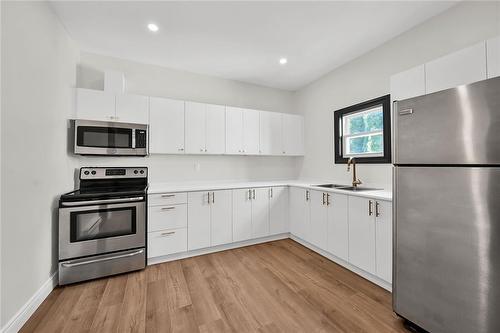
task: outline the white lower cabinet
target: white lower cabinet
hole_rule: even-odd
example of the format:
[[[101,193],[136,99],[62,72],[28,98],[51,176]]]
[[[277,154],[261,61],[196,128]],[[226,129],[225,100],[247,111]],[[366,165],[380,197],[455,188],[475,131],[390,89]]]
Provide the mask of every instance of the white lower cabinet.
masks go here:
[[[230,190],[222,191],[194,192],[188,193],[188,250],[194,250],[228,243],[232,242],[232,220],[231,215],[232,199]]]
[[[316,246],[322,249],[326,250],[327,246],[327,234],[328,212],[327,197],[329,194],[324,192],[318,191],[310,191],[310,228],[309,237],[306,238],[307,241]]]
[[[348,208],[348,196],[343,194],[331,193],[328,199],[328,237],[327,251],[340,258],[348,262],[348,253],[349,247],[348,243],[349,233]]]
[[[273,187],[269,189],[269,194],[270,199],[269,204],[269,234],[272,235],[288,232],[288,188],[283,186],[279,187]]]
[[[187,204],[182,204],[178,205],[158,206],[149,206],[148,225],[148,232],[170,229],[183,228],[187,227]]]
[[[176,229],[157,231],[148,233],[148,258],[158,257],[181,252],[185,252],[187,249],[187,228],[179,228],[181,229]]]
[[[393,242],[392,235],[392,203],[390,202],[377,200],[375,203],[375,217],[376,239],[376,272],[377,276],[390,283],[392,283],[392,246]]]
[[[300,238],[305,240],[309,239],[310,219],[310,207],[309,203],[310,195],[310,191],[306,189],[294,187],[291,187],[289,191],[290,223],[290,232],[294,235]]]
[[[269,235],[269,197],[270,193],[269,188],[258,188],[254,189],[243,189],[233,190],[233,241],[241,241],[253,238],[265,237]]]
[[[259,188],[255,189],[252,189],[252,198],[251,202],[252,214],[252,238],[257,238],[264,237],[269,235],[269,199],[270,193],[268,188]]]

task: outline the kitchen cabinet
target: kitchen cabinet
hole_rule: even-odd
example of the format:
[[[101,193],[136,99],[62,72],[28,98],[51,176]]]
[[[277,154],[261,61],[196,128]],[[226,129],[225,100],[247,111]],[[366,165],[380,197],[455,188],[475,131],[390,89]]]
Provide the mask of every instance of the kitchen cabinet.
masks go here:
[[[490,39],[486,41],[487,45],[487,77],[490,78],[500,76],[500,37]]]
[[[431,93],[442,90],[459,86],[460,85],[467,84],[486,79],[487,78],[486,69],[486,46],[485,41],[474,45],[453,53],[429,62],[425,64],[426,78],[426,93]]]
[[[225,107],[223,106],[192,102],[185,102],[185,145],[186,153],[191,154],[223,154],[225,151]]]
[[[194,250],[228,243],[232,242],[232,209],[232,196],[230,190],[193,192],[188,193],[188,250]]]
[[[269,229],[269,234],[272,235],[288,232],[288,188],[284,186],[279,187],[273,187],[269,189],[270,193],[270,198]]]
[[[232,107],[226,107],[226,153],[231,154],[241,154],[250,155],[259,154],[259,111]]]
[[[153,97],[150,97],[150,153],[155,154],[184,154],[184,101]]]
[[[303,118],[302,116],[287,114],[283,114],[282,118],[283,148],[282,155],[304,155],[304,131]]]
[[[423,95],[426,93],[425,84],[425,65],[420,65],[402,72],[391,76],[390,81],[390,86],[391,100],[396,101]]]
[[[116,95],[116,112],[115,121],[130,123],[149,124],[149,97],[139,95],[124,94],[120,95]]]
[[[157,231],[148,233],[148,258],[151,258],[168,255],[187,251],[187,228],[180,228],[176,229]]]
[[[258,188],[254,189],[251,189],[252,195],[251,203],[252,217],[251,221],[252,227],[252,238],[257,238],[264,237],[269,235],[269,199],[270,193],[268,188]]]
[[[393,242],[392,235],[392,202],[377,200],[375,203],[375,218],[376,240],[376,275],[386,281],[392,284],[392,246]]]
[[[328,201],[328,212],[327,251],[336,256],[348,262],[348,253],[349,247],[348,243],[349,235],[348,210],[348,196],[346,195],[334,193],[331,193]]]
[[[307,241],[320,248],[326,250],[327,248],[328,213],[329,193],[318,191],[310,191],[310,228],[309,237],[306,238]]]
[[[79,119],[98,120],[105,121],[114,121],[116,116],[115,97],[116,95],[99,90],[76,88],[76,117]]]
[[[252,238],[252,209],[251,194],[252,194],[250,189],[238,189],[232,191],[232,197],[233,205],[232,209],[233,231],[233,241],[240,241],[247,240]]]
[[[187,204],[181,204],[179,205],[153,206],[148,207],[148,232],[171,229],[183,228],[187,227]]]
[[[305,240],[309,239],[310,221],[310,191],[306,189],[301,188],[291,187],[289,191],[290,223],[290,231],[293,235]]]
[[[284,149],[283,148],[282,120],[282,114],[278,113],[270,112],[266,112],[262,111],[260,114],[260,131],[259,139],[260,153],[264,155],[281,155]]]

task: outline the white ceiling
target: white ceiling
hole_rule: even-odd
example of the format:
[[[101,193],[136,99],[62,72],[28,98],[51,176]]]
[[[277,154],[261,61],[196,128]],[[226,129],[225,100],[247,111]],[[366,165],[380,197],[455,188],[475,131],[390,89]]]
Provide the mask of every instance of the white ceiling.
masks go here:
[[[83,2],[60,1],[52,2],[52,6],[70,34],[80,45],[82,50],[131,60],[267,86],[291,90],[296,90],[341,65],[361,55],[452,6],[453,2],[410,1],[392,2],[379,1],[371,2],[154,2],[132,1],[125,2],[89,1]],[[150,33],[145,26],[150,22],[155,22],[160,28],[158,33]],[[288,64],[281,66],[278,61],[280,57],[288,57]]]

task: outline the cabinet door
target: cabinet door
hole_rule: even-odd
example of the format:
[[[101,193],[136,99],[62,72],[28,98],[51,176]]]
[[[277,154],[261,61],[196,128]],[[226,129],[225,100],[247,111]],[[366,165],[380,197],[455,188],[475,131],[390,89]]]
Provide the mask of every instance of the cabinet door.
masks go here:
[[[211,233],[210,214],[209,192],[190,192],[188,195],[188,250],[193,250],[208,247],[211,245],[211,241],[210,237]]]
[[[147,124],[149,123],[149,97],[145,96],[137,95],[116,95],[116,120],[122,122],[132,123]]]
[[[308,234],[310,217],[309,203],[308,199],[310,194],[309,191],[301,188],[297,188],[291,187],[289,191],[290,198],[289,202],[290,208],[290,230],[292,234],[300,238],[305,240],[308,238]]]
[[[392,101],[396,101],[423,95],[425,94],[425,65],[422,65],[415,67],[394,75],[390,79],[390,92]]]
[[[326,197],[326,193],[319,191],[311,191],[310,198],[310,229],[309,238],[306,239],[307,241],[320,248],[326,250],[327,248],[327,212]]]
[[[232,194],[231,190],[212,191],[211,202],[212,200],[211,209],[211,245],[213,246],[230,243],[232,242]]]
[[[348,196],[346,195],[330,193],[328,209],[328,252],[348,262],[348,241],[349,235],[348,212]]]
[[[232,191],[233,206],[232,209],[233,231],[233,242],[241,241],[249,239],[252,237],[252,212],[251,189],[239,189]]]
[[[379,277],[392,284],[392,203],[384,201],[377,201],[375,211],[377,216],[375,225],[376,231],[376,272]]]
[[[217,105],[207,105],[206,114],[206,153],[211,154],[225,154],[225,145],[226,141],[225,136],[225,106]]]
[[[354,265],[372,274],[376,274],[375,259],[375,237],[374,200],[354,196],[350,196],[348,200],[349,202],[349,262]],[[371,203],[371,214],[369,213],[370,207],[370,201]]]
[[[244,110],[243,115],[243,153],[251,155],[259,154],[259,111],[253,110]]]
[[[266,155],[281,155],[283,150],[282,137],[283,139],[282,130],[282,114],[278,113],[261,111],[260,114],[260,133],[259,138],[260,153]]]
[[[239,108],[231,107],[227,107],[226,110],[226,154],[242,154],[243,146],[243,109]]]
[[[287,220],[288,221],[288,187],[274,187],[269,189],[270,191],[270,216],[269,220],[270,226],[270,235],[278,234],[288,232]]]
[[[205,154],[206,146],[206,104],[193,102],[185,102],[185,151],[189,154]]]
[[[498,37],[487,40],[487,71],[488,69],[487,77],[490,78],[500,76],[500,37]]]
[[[304,155],[304,142],[303,117],[297,115],[283,114],[282,118],[283,124],[282,131],[283,129],[283,149],[282,153],[286,155]]]
[[[183,101],[151,97],[150,100],[150,153],[167,154],[184,154],[184,103]]]
[[[269,188],[258,188],[256,189],[252,189],[252,237],[255,238],[264,237],[269,235]]]
[[[425,64],[426,72],[426,93],[430,93],[486,79],[486,50],[485,41],[432,61]]]
[[[116,115],[115,102],[115,95],[98,90],[76,88],[76,115],[78,119],[99,120],[103,120],[107,121],[114,120]]]

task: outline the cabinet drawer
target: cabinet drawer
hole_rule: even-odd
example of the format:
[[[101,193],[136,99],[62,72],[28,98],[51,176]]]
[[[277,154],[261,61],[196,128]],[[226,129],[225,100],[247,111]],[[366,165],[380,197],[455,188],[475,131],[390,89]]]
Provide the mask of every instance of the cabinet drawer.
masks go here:
[[[179,229],[175,229],[165,230],[153,232],[148,233],[148,258],[163,256],[176,253],[181,252],[187,251],[187,228],[181,228]]]
[[[183,228],[187,227],[187,204],[181,204],[179,205],[157,206],[149,207],[148,226],[148,230],[149,232],[168,229],[172,229]]]
[[[168,193],[154,194],[150,194],[148,197],[148,206],[166,205],[179,204],[183,204],[187,203],[187,193],[183,192],[179,193]]]

